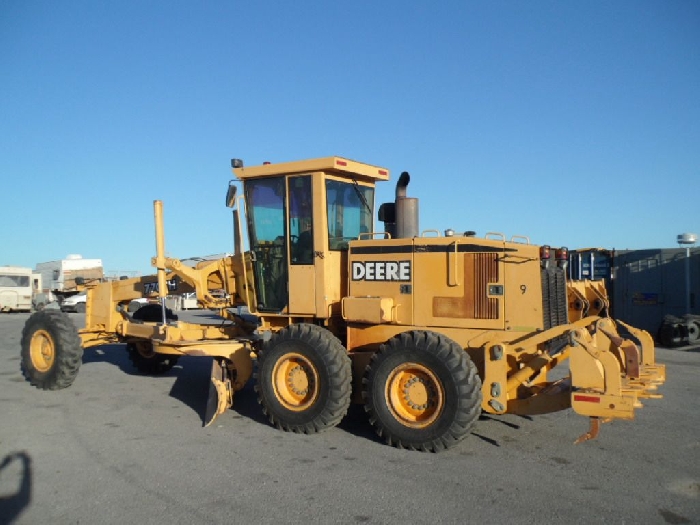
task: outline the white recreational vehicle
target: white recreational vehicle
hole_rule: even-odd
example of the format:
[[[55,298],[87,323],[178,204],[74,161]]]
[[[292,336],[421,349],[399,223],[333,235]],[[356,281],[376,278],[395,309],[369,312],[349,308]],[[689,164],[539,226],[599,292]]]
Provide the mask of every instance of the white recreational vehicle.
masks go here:
[[[19,311],[30,311],[33,309],[41,310],[46,303],[46,299],[42,291],[42,280],[41,275],[34,273],[31,268],[12,266],[0,266],[0,311],[4,312]]]

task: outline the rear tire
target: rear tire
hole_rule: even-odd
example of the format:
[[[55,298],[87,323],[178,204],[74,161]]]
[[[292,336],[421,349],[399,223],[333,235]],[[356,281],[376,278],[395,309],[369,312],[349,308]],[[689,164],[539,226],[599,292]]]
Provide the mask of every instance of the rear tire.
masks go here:
[[[365,408],[378,435],[386,440],[387,444],[401,448],[434,452],[452,447],[465,437],[481,412],[481,382],[474,364],[461,346],[444,335],[428,331],[412,331],[399,334],[383,344],[367,366],[362,382]]]
[[[166,354],[161,354],[155,353],[151,342],[146,340],[142,340],[131,343],[128,343],[126,347],[129,359],[137,370],[142,374],[151,375],[160,375],[165,373],[172,369],[178,362],[179,356]]]
[[[46,390],[54,390],[66,388],[71,385],[77,375],[82,362],[83,348],[77,329],[70,319],[65,313],[55,310],[42,310],[31,315],[23,327],[21,342],[21,369],[24,376],[33,386]]]
[[[689,344],[696,344],[700,342],[700,321],[695,320],[691,320],[687,322],[687,326],[688,340]]]
[[[141,373],[149,375],[158,375],[166,373],[174,367],[178,362],[179,356],[167,354],[159,354],[154,352],[152,343],[148,340],[140,340],[127,344],[126,349],[130,360],[136,369]],[[132,316],[133,320],[148,322],[162,322],[162,309],[160,305],[154,304],[148,304],[138,309]],[[166,320],[177,320],[177,317],[170,309],[166,308]]]
[[[302,323],[291,325],[274,334],[259,354],[255,389],[264,412],[274,426],[282,430],[300,433],[314,433],[336,426],[346,414],[350,403],[352,378],[351,361],[340,341],[327,330],[315,325]]]

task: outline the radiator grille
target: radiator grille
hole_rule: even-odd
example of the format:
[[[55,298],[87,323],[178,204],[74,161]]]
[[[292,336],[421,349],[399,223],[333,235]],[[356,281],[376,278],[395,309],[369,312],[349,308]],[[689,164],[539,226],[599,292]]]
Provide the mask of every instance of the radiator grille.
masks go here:
[[[568,312],[566,282],[564,270],[560,268],[553,268],[541,269],[542,281],[543,313],[544,329],[547,329],[568,323]]]

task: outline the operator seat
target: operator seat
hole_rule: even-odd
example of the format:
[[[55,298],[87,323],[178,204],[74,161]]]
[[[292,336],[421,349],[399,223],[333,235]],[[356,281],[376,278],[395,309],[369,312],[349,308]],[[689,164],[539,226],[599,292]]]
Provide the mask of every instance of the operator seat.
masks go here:
[[[293,254],[294,262],[301,264],[313,264],[313,238],[311,230],[306,230],[301,232],[294,247]]]

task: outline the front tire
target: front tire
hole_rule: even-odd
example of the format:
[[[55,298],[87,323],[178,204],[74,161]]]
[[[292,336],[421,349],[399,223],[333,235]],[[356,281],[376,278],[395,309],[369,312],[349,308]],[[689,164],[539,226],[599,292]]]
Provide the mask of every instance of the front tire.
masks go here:
[[[77,374],[82,361],[83,350],[81,340],[75,326],[65,313],[55,310],[42,310],[31,315],[23,327],[21,342],[21,369],[24,376],[33,386],[46,390],[54,390],[66,388],[72,384]]]
[[[346,414],[350,403],[352,370],[350,359],[340,341],[327,330],[319,326],[301,323],[288,326],[272,336],[258,356],[258,369],[255,388],[258,394],[258,400],[271,423],[281,430],[302,433],[314,433],[336,426]]]
[[[435,452],[452,447],[465,437],[480,414],[482,397],[481,382],[474,364],[461,346],[444,335],[427,331],[412,331],[397,335],[381,346],[368,365],[363,378],[363,399],[372,425],[379,436],[384,438],[387,444],[401,448]]]

